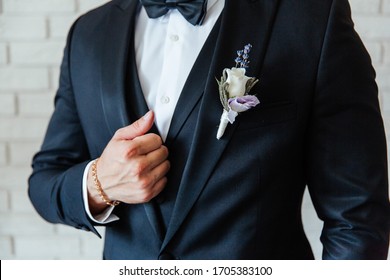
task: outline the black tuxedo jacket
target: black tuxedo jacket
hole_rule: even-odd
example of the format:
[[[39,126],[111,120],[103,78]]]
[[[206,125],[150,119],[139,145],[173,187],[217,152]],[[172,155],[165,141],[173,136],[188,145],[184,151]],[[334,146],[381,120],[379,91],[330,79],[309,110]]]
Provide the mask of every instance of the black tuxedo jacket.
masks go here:
[[[318,215],[325,222],[321,238],[324,247],[323,257],[327,259],[381,259],[387,256],[389,232],[389,209],[385,137],[378,101],[375,73],[368,55],[353,27],[347,0],[239,0],[226,0],[225,8],[201,52],[188,78],[175,111],[166,144],[170,152],[171,169],[166,189],[149,203],[138,205],[120,205],[113,211],[121,219],[106,226],[104,259],[311,259],[313,255],[302,226],[301,205],[304,188],[308,187]],[[60,223],[98,233],[85,212],[82,195],[82,176],[87,163],[100,155],[116,130],[133,122],[148,110],[139,83],[134,57],[133,37],[134,21],[139,5],[137,0],[115,0],[79,18],[71,29],[65,50],[55,108],[41,151],[34,157],[29,189],[29,195],[38,212],[49,222]],[[250,93],[257,94],[261,104],[237,117],[236,122],[228,127],[221,140],[215,139],[222,110],[216,79],[220,77],[224,68],[233,67],[237,51],[249,43],[253,45],[248,75],[261,79]]]

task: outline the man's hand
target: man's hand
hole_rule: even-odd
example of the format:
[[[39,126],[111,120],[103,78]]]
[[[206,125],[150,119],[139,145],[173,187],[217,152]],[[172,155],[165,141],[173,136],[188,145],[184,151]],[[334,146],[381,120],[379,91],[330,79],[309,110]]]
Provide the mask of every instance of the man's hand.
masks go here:
[[[119,201],[130,204],[135,204],[148,202],[162,191],[167,182],[166,175],[170,167],[168,160],[168,150],[163,144],[160,136],[153,134],[146,134],[152,126],[154,121],[154,113],[151,111],[129,126],[119,129],[107,145],[100,158],[97,165],[97,175],[103,189],[108,198],[113,201]],[[92,215],[100,214],[107,206],[98,193],[93,181],[91,170],[89,170],[88,179],[88,187],[89,205]]]

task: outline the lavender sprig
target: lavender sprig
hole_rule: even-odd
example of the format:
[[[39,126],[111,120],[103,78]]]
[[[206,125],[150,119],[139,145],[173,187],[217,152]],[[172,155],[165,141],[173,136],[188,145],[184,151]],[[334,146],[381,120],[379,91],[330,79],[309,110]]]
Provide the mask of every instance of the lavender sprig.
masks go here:
[[[237,51],[237,57],[235,60],[237,69],[238,68],[245,68],[245,69],[249,67],[249,62],[250,64],[249,58],[249,54],[251,50],[252,46],[251,44],[247,44],[244,48],[245,49]]]

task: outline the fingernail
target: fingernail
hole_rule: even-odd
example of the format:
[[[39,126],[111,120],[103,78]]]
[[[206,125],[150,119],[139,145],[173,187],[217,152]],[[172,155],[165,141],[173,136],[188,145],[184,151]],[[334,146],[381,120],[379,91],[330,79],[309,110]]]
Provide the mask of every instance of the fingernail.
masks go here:
[[[143,116],[143,120],[147,121],[148,120],[150,119],[152,115],[152,111],[150,111]]]

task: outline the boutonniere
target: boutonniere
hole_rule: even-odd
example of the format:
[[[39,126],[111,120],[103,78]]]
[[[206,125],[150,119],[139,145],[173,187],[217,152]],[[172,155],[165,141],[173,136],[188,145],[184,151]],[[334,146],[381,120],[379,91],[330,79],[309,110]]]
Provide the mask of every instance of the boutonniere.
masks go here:
[[[249,55],[252,45],[248,44],[241,50],[237,51],[238,56],[235,60],[236,66],[230,69],[226,68],[224,70],[220,81],[218,81],[220,98],[223,108],[223,112],[221,118],[217,134],[217,139],[220,139],[224,133],[228,123],[234,123],[235,119],[238,115],[238,114],[246,111],[258,105],[260,102],[257,97],[253,95],[249,95],[250,91],[259,80],[253,77],[245,76],[246,70],[249,66]]]

